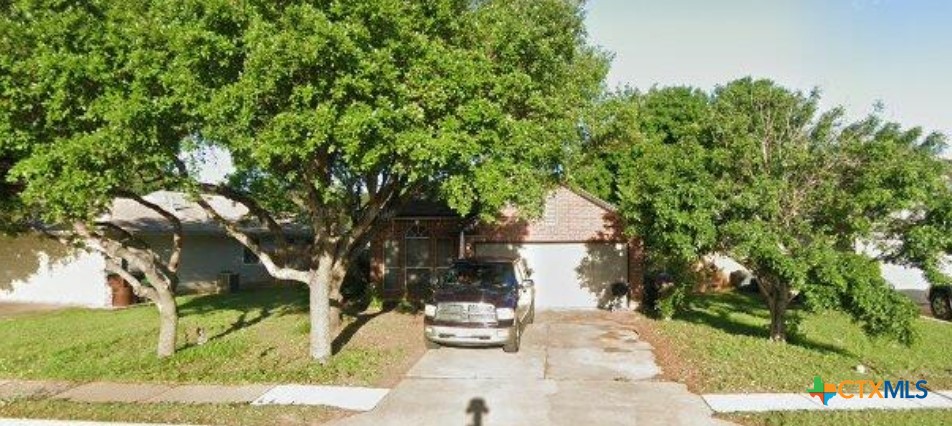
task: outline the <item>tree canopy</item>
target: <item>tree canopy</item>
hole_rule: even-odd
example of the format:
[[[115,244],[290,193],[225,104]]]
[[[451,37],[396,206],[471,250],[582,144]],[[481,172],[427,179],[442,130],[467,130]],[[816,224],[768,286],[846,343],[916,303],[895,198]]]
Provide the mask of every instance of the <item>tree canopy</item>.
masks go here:
[[[809,309],[839,308],[853,315],[871,334],[892,336],[907,342],[913,338],[911,325],[917,309],[881,277],[878,260],[886,260],[924,268],[933,282],[944,276],[935,265],[949,247],[942,230],[948,229],[943,217],[950,195],[946,180],[948,165],[936,155],[944,145],[944,137],[882,121],[877,115],[848,124],[841,109],[819,110],[819,93],[806,94],[781,87],[770,81],[747,78],[722,85],[709,94],[690,88],[662,88],[640,94],[624,93],[606,102],[606,111],[628,110],[621,116],[633,131],[622,140],[610,132],[606,140],[596,133],[588,142],[612,148],[597,150],[593,159],[582,159],[572,178],[618,203],[634,234],[643,237],[650,258],[663,269],[673,263],[691,264],[715,252],[731,257],[753,272],[772,314],[771,338],[784,341],[787,309],[794,298],[800,296]],[[611,175],[608,185],[597,177]]]
[[[222,85],[211,88],[211,100],[201,109],[205,124],[199,132],[203,141],[226,148],[232,155],[237,169],[229,184],[202,187],[244,203],[277,234],[277,248],[270,251],[225,221],[232,235],[256,252],[275,277],[309,283],[312,290],[312,353],[320,360],[329,356],[329,336],[338,315],[330,309],[330,324],[326,324],[327,296],[339,307],[339,284],[350,260],[397,207],[416,195],[431,194],[446,200],[458,212],[492,219],[503,205],[512,204],[538,210],[546,192],[560,175],[563,155],[578,142],[580,111],[600,90],[607,63],[604,54],[587,44],[580,3],[556,0],[530,1],[439,0],[418,2],[386,1],[308,1],[279,6],[271,2],[213,2],[208,10],[221,18],[203,27],[229,41],[228,47],[214,54],[221,60],[236,66],[217,69],[194,68],[192,73]],[[314,238],[296,267],[280,260],[281,220],[303,221],[313,230]],[[199,59],[206,53],[185,49],[180,55]]]
[[[120,264],[124,261],[143,272],[150,285],[143,285],[138,277],[123,268],[114,268],[143,295],[156,302],[162,318],[158,349],[160,357],[174,352],[177,316],[173,297],[183,238],[179,219],[165,208],[142,198],[153,190],[178,188],[186,178],[178,156],[188,150],[198,122],[194,107],[203,97],[196,76],[175,52],[187,46],[200,51],[204,41],[183,20],[194,10],[167,2],[133,2],[99,1],[75,3],[52,1],[17,1],[3,3],[0,21],[0,169],[4,174],[3,198],[5,216],[22,216],[24,211],[37,212],[41,230],[56,226],[56,235],[70,243],[96,248]],[[128,198],[161,215],[172,224],[171,255],[162,256],[148,244],[112,222],[100,222],[99,217],[108,212],[115,198]]]

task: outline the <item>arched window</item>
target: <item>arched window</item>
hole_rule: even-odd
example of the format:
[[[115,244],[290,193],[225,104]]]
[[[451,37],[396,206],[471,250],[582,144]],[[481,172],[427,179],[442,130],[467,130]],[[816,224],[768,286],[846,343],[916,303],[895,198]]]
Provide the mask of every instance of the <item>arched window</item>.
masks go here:
[[[405,238],[410,239],[429,239],[429,234],[426,228],[418,223],[416,223],[408,228],[405,233]]]

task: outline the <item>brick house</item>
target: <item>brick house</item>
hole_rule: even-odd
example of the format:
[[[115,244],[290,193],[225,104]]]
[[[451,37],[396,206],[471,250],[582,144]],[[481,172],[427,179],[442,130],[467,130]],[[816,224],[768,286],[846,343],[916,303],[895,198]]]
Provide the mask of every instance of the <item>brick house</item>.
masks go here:
[[[532,221],[521,220],[514,209],[503,210],[495,224],[472,223],[442,204],[430,201],[417,201],[405,206],[371,242],[371,279],[385,298],[418,298],[433,276],[438,276],[460,255],[517,255],[524,259],[537,289],[536,305],[541,308],[565,308],[596,307],[603,301],[606,289],[617,281],[631,284],[633,299],[640,301],[643,277],[643,254],[639,240],[625,237],[621,218],[613,206],[585,192],[561,186],[553,191],[546,200],[542,217]]]

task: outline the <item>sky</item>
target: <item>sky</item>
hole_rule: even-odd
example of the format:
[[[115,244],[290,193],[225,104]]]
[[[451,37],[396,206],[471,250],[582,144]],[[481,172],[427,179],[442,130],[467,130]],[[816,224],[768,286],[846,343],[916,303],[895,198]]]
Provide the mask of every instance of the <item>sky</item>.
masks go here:
[[[871,112],[877,101],[884,103],[886,116],[907,126],[922,126],[926,131],[936,130],[952,134],[952,2],[945,0],[588,0],[586,20],[590,41],[615,54],[608,80],[609,87],[628,86],[645,90],[653,86],[688,85],[709,89],[737,78],[748,76],[770,78],[788,87],[808,91],[815,87],[822,91],[825,107],[844,106],[851,118],[860,118]]]
[[[851,118],[858,119],[870,113],[877,102],[884,104],[886,117],[906,125],[952,134],[952,0],[588,0],[586,20],[590,41],[615,54],[608,78],[609,88],[628,86],[644,90],[653,86],[688,85],[710,90],[716,86],[746,76],[772,79],[785,86],[806,91],[816,88],[822,90],[824,107],[843,106]],[[923,290],[927,285],[919,271],[885,264],[882,273],[898,288]]]

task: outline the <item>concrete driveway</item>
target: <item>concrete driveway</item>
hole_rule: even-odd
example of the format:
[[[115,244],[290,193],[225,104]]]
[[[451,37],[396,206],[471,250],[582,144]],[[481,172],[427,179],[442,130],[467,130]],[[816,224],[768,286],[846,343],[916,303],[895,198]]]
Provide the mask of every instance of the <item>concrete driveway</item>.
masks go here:
[[[660,371],[654,361],[650,345],[642,341],[624,322],[630,313],[574,312],[539,312],[535,323],[526,330],[519,354],[506,354],[499,348],[485,349],[445,348],[428,351],[403,379],[373,411],[340,420],[337,425],[547,425],[687,425],[726,424],[711,418],[711,411],[699,396],[689,393],[683,385],[653,379]]]

